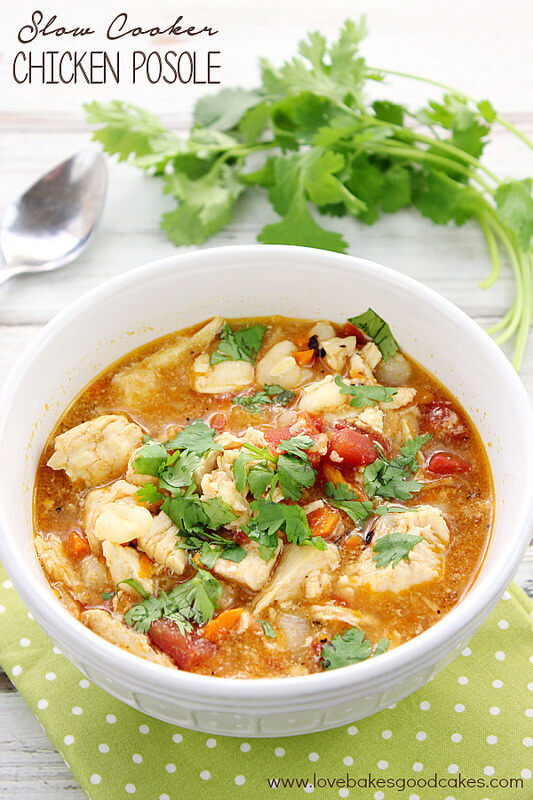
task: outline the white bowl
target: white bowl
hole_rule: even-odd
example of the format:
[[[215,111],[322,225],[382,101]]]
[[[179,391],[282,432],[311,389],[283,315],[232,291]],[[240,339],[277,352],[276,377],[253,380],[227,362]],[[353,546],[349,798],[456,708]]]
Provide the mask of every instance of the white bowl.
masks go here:
[[[306,248],[254,245],[203,250],[162,260],[126,273],[98,287],[58,315],[32,342],[4,389],[0,427],[0,556],[22,599],[51,639],[90,679],[127,704],[164,721],[200,731],[249,737],[301,734],[342,725],[381,710],[421,687],[459,654],[508,586],[529,539],[533,514],[533,429],[530,405],[522,383],[502,352],[474,322],[442,297],[401,274],[365,260]],[[496,514],[494,531],[480,575],[462,602],[439,622],[413,640],[375,659],[334,671],[289,679],[231,680],[174,671],[136,657],[104,641],[75,620],[56,599],[38,565],[32,542],[32,490],[38,457],[57,420],[72,399],[102,369],[135,348],[155,338],[217,314],[232,317],[278,314],[287,316],[341,321],[372,306],[389,322],[402,347],[450,388],[473,419],[487,448],[495,482]]]

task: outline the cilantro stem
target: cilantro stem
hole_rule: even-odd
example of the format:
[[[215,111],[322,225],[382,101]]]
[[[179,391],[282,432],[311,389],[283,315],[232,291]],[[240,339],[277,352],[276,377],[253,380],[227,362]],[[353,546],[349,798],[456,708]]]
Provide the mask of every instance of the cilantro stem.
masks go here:
[[[415,128],[409,128],[409,132],[416,141],[441,150],[445,151],[467,163],[476,169],[480,169],[497,184],[500,183],[499,179],[492,171],[473,156],[465,151],[448,142],[443,141],[434,134],[436,138],[434,139],[417,132]],[[370,115],[367,115],[368,120],[375,124],[377,123],[394,129],[405,134],[406,128],[400,125],[375,118]],[[352,110],[342,104],[345,109]],[[416,116],[412,115],[413,119],[417,120]]]
[[[491,187],[487,184],[480,177],[473,174],[471,170],[458,162],[414,147],[405,146],[399,143],[398,146],[389,140],[387,143],[378,143],[366,141],[362,143],[365,149],[393,157],[397,157],[424,162],[425,161],[441,166],[448,170],[459,172],[470,179],[474,180],[486,191],[491,195],[494,193]]]
[[[272,463],[277,464],[278,459],[267,451],[266,448],[262,449],[255,446],[249,443],[244,442],[242,446],[246,449],[253,453],[260,458],[271,462]]]
[[[491,259],[492,265],[491,271],[487,279],[479,284],[482,289],[488,289],[495,284],[499,277],[501,269],[501,261],[499,248],[491,226],[487,221],[484,215],[480,215],[478,219],[486,240],[487,245]]]

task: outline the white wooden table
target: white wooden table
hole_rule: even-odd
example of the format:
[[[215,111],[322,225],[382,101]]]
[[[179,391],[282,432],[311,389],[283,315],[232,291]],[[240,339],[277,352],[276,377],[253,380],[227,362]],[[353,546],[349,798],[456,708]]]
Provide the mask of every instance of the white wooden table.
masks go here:
[[[505,5],[494,0],[449,0],[443,9],[422,0],[407,0],[396,4],[381,0],[372,0],[368,12],[371,34],[363,50],[371,63],[437,78],[480,98],[489,96],[501,113],[533,137],[530,36],[533,20],[533,6],[520,0],[506,0]],[[96,240],[79,262],[51,276],[18,278],[0,289],[0,377],[2,381],[30,339],[60,308],[109,277],[175,251],[158,229],[160,214],[170,206],[156,183],[127,166],[110,164],[110,184],[104,217]],[[1,33],[0,84],[2,88],[0,210],[41,173],[88,143],[89,132],[80,109],[83,101],[121,97],[162,113],[163,120],[179,130],[188,127],[192,105],[203,87],[130,87],[15,87],[9,76],[17,31],[35,7],[32,0],[22,0],[12,9]],[[489,268],[482,236],[474,226],[439,228],[407,212],[388,217],[370,229],[351,221],[333,221],[350,243],[350,252],[388,264],[420,280],[448,297],[484,326],[491,323],[505,308],[513,292],[509,272],[489,293],[477,288]],[[222,51],[223,85],[254,85],[256,56],[263,53],[276,61],[295,52],[295,43],[306,30],[318,28],[329,34],[355,9],[350,0],[291,2],[272,0],[262,7],[233,0],[202,0],[182,3],[179,12],[194,23],[211,25],[221,30],[215,45]],[[5,675],[0,673],[0,796],[15,800],[37,796],[42,800],[77,800],[84,795]],[[233,223],[207,246],[252,242],[261,225],[275,216],[259,192],[241,205]],[[532,153],[506,132],[499,129],[487,154],[494,171],[524,177],[533,172]],[[124,9],[119,1],[95,4],[87,0],[57,0],[52,10],[65,25],[100,24]],[[152,4],[129,0],[128,11],[138,24],[168,24],[176,15],[175,3],[165,0]],[[517,581],[533,594],[533,555],[530,550],[518,573]],[[404,82],[395,83],[400,97],[414,103],[425,98],[426,89]],[[521,373],[527,387],[533,395],[533,338]]]

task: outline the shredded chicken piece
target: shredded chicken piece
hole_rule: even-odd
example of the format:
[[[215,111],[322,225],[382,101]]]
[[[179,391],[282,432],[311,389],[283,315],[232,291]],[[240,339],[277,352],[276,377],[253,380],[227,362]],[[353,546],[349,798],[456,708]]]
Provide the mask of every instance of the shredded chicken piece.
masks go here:
[[[137,363],[118,372],[111,381],[111,387],[124,407],[131,409],[143,402],[149,397],[157,393],[159,385],[157,370],[175,367],[186,354],[200,352],[209,346],[221,329],[224,323],[223,318],[217,317],[209,322],[192,336],[188,337],[181,336],[170,345],[143,359]]]
[[[145,553],[154,562],[178,575],[182,575],[187,563],[186,551],[177,547],[178,540],[182,541],[178,536],[178,529],[165,513],[161,511],[152,521],[150,528],[147,534],[137,538],[137,547]]]
[[[175,667],[174,662],[163,653],[157,652],[151,645],[150,641],[146,635],[133,630],[104,610],[98,609],[91,609],[82,613],[81,618],[84,625],[97,634],[111,643],[137,656],[165,666]]]
[[[445,555],[449,542],[449,530],[440,509],[427,505],[398,514],[386,514],[376,523],[373,545],[383,536],[396,532],[424,537],[422,541],[415,545],[410,552],[407,560],[403,559],[394,567],[389,563],[386,567],[378,568],[373,558],[373,546],[363,550],[351,573],[350,580],[353,586],[360,587],[376,593],[390,593],[399,594],[432,581],[440,580],[443,576],[445,567]]]
[[[102,592],[111,587],[112,581],[105,565],[94,555],[90,554],[83,559],[76,568],[65,551],[63,543],[59,537],[51,536],[44,538],[40,536],[35,536],[35,548],[40,562],[50,582],[63,584],[81,603],[101,602]]]
[[[328,603],[323,605],[313,605],[309,610],[312,618],[324,623],[333,622],[340,622],[352,627],[361,627],[361,615],[350,608],[332,603]]]
[[[79,425],[57,436],[54,443],[54,453],[46,464],[54,470],[64,470],[72,481],[79,481],[88,486],[94,486],[117,477],[126,469],[129,457],[133,449],[141,443],[142,433],[139,426],[128,421],[126,417],[118,415],[103,415]]]
[[[253,591],[257,591],[263,588],[270,576],[282,546],[280,541],[276,550],[273,556],[270,560],[266,561],[260,556],[258,546],[254,543],[247,544],[243,547],[246,551],[246,557],[238,563],[233,562],[223,558],[218,558],[213,567],[213,572],[220,577],[233,580]]]
[[[255,376],[254,366],[250,362],[240,361],[223,361],[211,366],[209,354],[202,354],[196,358],[193,365],[192,386],[196,392],[206,394],[221,394],[238,390],[253,383]]]
[[[361,356],[367,364],[373,372],[382,359],[381,353],[379,349],[374,342],[369,342],[364,345],[360,352]]]
[[[346,365],[348,359],[354,354],[357,343],[356,337],[350,336],[342,338],[335,336],[320,343],[326,352],[324,360],[329,367],[335,372],[342,372]]]
[[[286,339],[274,345],[257,363],[257,379],[260,384],[276,384],[281,386],[285,389],[293,389],[309,380],[312,375],[312,371],[300,367],[293,356],[297,349],[296,345]]]
[[[321,551],[310,545],[287,544],[279,563],[270,582],[256,599],[254,614],[259,615],[267,608],[274,603],[288,599],[296,593],[308,575],[318,570],[329,572],[334,571],[339,566],[340,560],[336,546],[327,543],[325,550]]]
[[[102,551],[114,584],[130,579],[135,579],[148,594],[154,594],[154,581],[150,576],[153,572],[153,568],[148,558],[132,547],[115,544],[105,540],[102,545]],[[135,589],[127,584],[122,584],[120,589],[133,597],[137,598],[138,594]]]
[[[84,529],[92,551],[97,555],[101,555],[101,541],[106,539],[115,543],[123,543],[134,539],[148,531],[152,520],[150,512],[145,508],[137,505],[136,500],[137,487],[123,480],[119,480],[114,483],[99,489],[95,489],[88,492],[84,500],[83,509],[83,521]]]

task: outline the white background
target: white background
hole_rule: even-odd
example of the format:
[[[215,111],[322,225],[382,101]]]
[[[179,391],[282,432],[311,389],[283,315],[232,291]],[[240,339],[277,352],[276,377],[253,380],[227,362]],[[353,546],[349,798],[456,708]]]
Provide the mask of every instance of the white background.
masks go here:
[[[500,113],[533,137],[533,62],[532,57],[533,5],[527,0],[449,0],[445,3],[411,0],[372,0],[364,4],[346,0],[269,0],[263,3],[233,0],[123,1],[56,0],[47,4],[23,0],[8,3],[0,32],[0,165],[0,211],[42,173],[88,143],[90,134],[80,107],[83,102],[116,98],[130,100],[160,114],[169,126],[186,129],[195,99],[206,87],[157,85],[83,86],[16,86],[11,77],[12,56],[22,47],[17,41],[18,28],[28,23],[35,5],[65,27],[90,26],[97,33],[83,39],[46,37],[44,48],[113,49],[105,39],[106,26],[117,13],[126,10],[133,25],[167,27],[181,13],[185,23],[218,29],[218,35],[191,40],[145,37],[119,45],[125,56],[133,46],[139,49],[220,49],[222,85],[253,86],[257,80],[256,56],[265,55],[276,63],[295,52],[297,41],[311,28],[332,35],[346,17],[367,13],[370,34],[362,49],[369,64],[425,75],[457,87],[478,98],[489,97]],[[6,375],[27,342],[61,307],[110,276],[174,251],[158,228],[161,213],[173,205],[161,193],[158,184],[125,165],[110,164],[110,186],[104,215],[97,239],[79,262],[53,275],[19,278],[0,288],[0,381]],[[490,268],[482,237],[474,226],[440,228],[407,212],[389,216],[370,229],[352,220],[330,221],[331,226],[345,234],[352,253],[375,259],[410,274],[447,296],[485,326],[506,308],[513,294],[509,271],[489,293],[477,286]],[[0,676],[0,797],[48,800],[79,800],[84,795],[5,676]],[[253,242],[261,225],[276,218],[259,191],[239,206],[233,223],[206,246]],[[498,130],[487,152],[488,164],[501,175],[524,177],[533,173],[533,153],[505,131]],[[391,86],[399,99],[416,103],[428,96],[428,87],[397,79]],[[533,393],[533,339],[524,362],[523,379]],[[532,586],[531,553],[523,564],[518,577],[520,584]]]

